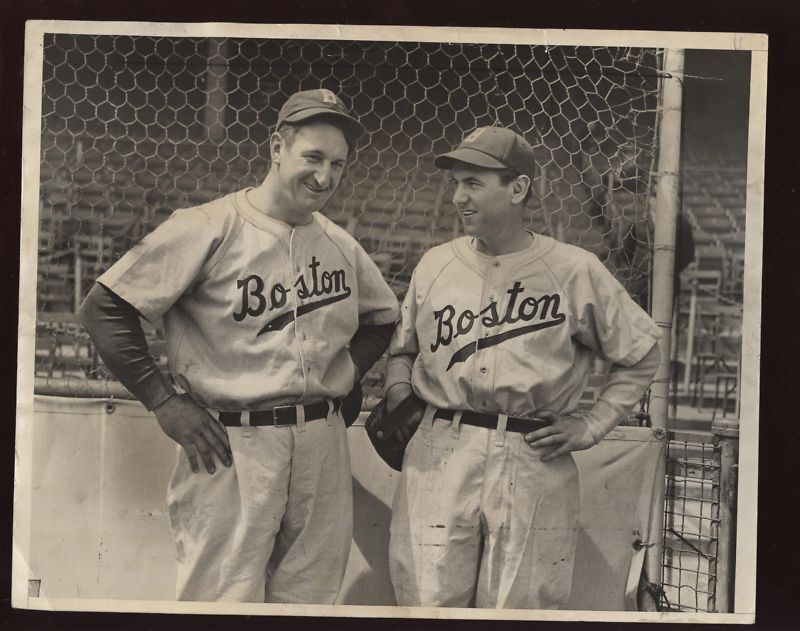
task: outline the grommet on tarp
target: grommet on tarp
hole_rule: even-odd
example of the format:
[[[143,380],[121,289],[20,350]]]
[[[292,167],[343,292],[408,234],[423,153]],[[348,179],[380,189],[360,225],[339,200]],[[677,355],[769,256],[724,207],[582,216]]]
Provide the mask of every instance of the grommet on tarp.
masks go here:
[[[113,395],[111,395],[109,399],[106,401],[105,406],[105,410],[107,414],[112,414],[115,412],[116,406]]]
[[[632,543],[633,548],[638,551],[647,548],[651,547],[655,544],[642,541],[641,539],[637,538]]]

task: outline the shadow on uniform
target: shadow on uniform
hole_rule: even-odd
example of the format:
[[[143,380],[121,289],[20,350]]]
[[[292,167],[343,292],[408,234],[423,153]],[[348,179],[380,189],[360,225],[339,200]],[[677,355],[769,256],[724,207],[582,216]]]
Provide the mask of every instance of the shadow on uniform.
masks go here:
[[[340,595],[340,602],[348,604],[375,605],[396,605],[388,569],[389,563],[389,524],[392,510],[383,501],[364,487],[359,481],[353,478],[353,500],[354,512],[353,535],[354,542],[365,559],[368,569],[362,574],[345,590]]]

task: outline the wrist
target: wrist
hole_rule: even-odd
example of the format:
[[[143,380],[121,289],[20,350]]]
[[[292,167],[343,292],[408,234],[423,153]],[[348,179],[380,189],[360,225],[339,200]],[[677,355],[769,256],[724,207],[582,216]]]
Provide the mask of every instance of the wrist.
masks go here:
[[[396,382],[389,385],[385,388],[385,394],[388,396],[391,390],[395,389],[395,392],[403,392],[407,390],[407,395],[414,391],[412,385],[410,382],[400,382]],[[396,388],[399,386],[403,386],[405,388]]]
[[[598,399],[596,403],[587,411],[583,412],[581,416],[586,424],[588,429],[596,444],[610,431],[617,425],[621,417],[621,415],[618,409],[603,399]]]
[[[398,383],[406,383],[410,384],[413,370],[414,359],[411,355],[403,354],[402,355],[390,356],[387,361],[386,368],[386,377],[384,383],[392,385]]]
[[[169,402],[173,399],[179,395],[176,391],[172,391],[172,392],[156,403],[148,410],[156,414]]]

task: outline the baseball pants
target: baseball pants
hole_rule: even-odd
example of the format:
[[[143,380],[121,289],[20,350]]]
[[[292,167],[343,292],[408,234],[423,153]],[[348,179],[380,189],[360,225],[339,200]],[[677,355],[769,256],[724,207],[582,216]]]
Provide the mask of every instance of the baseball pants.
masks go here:
[[[179,600],[298,603],[333,603],[340,589],[352,540],[352,486],[346,428],[339,413],[330,412],[327,418],[306,422],[300,417],[296,426],[226,427],[234,460],[230,469],[219,463],[214,474],[208,474],[202,466],[200,473],[193,473],[183,449],[179,447],[178,460],[168,490],[168,511],[177,550],[177,596]]]
[[[390,547],[390,573],[398,605],[554,609],[566,606],[571,589],[579,514],[578,471],[571,454],[544,464],[539,458],[544,449],[529,447],[520,433],[504,432],[505,418],[501,415],[497,430],[460,424],[458,412],[453,421],[432,418],[434,410],[429,406],[420,426],[408,446],[393,505]]]

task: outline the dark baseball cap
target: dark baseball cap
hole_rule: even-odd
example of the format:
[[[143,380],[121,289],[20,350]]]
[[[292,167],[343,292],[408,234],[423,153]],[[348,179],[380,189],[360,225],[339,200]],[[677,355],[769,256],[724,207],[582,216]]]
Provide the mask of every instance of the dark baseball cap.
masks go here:
[[[440,169],[451,169],[454,161],[489,169],[504,169],[509,168],[529,177],[532,181],[535,176],[535,158],[533,148],[522,136],[507,128],[486,126],[478,128],[465,137],[456,149],[448,153],[435,157],[434,164]]]
[[[337,118],[344,122],[349,140],[353,142],[363,133],[363,125],[352,115],[339,97],[331,91],[326,89],[315,89],[293,93],[281,108],[278,115],[278,127],[284,122],[297,123],[319,116],[327,116]]]

